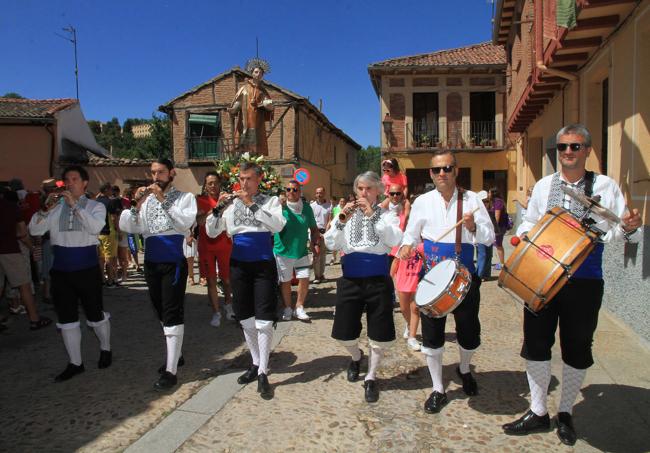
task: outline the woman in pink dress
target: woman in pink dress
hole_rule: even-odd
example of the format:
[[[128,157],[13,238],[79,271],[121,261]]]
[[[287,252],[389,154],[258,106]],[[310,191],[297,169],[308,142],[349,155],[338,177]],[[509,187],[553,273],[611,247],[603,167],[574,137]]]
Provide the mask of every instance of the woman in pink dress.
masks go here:
[[[381,180],[384,185],[385,189],[384,195],[388,196],[390,186],[394,184],[398,184],[403,187],[404,195],[404,199],[408,199],[408,193],[407,178],[405,174],[400,171],[399,165],[396,159],[392,158],[393,159],[387,159],[382,162],[382,167],[383,175]]]
[[[424,252],[422,242],[417,247],[417,251],[412,257],[407,260],[395,259],[398,263],[397,270],[395,277],[395,283],[398,294],[401,311],[406,321],[408,331],[404,331],[404,336],[407,340],[407,344],[409,348],[416,351],[420,349],[421,345],[416,338],[416,334],[420,318],[419,311],[414,299],[419,279],[419,275],[422,268]]]

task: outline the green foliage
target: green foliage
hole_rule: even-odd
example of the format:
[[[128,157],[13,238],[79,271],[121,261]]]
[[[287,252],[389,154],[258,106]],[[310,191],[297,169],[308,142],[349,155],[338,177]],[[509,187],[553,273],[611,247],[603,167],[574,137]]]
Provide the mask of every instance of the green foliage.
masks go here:
[[[21,99],[25,99],[23,96],[15,92],[9,92],[0,97],[2,97],[2,98]]]
[[[368,170],[376,172],[381,177],[381,151],[379,147],[370,145],[358,151],[357,156],[357,167],[359,172],[368,171]]]
[[[243,162],[253,162],[259,165],[262,169],[264,176],[259,186],[260,192],[272,195],[276,195],[282,191],[283,185],[280,177],[272,166],[264,161],[264,156],[252,156],[247,152],[240,155],[232,156],[226,158],[215,162],[215,170],[221,177],[222,182],[221,187],[226,192],[232,192],[239,189],[239,165]]]
[[[95,136],[97,142],[115,157],[128,158],[154,159],[160,157],[172,157],[171,148],[172,150],[170,123],[166,115],[153,114],[151,119],[128,118],[121,127],[119,121],[116,117],[102,125],[96,121],[89,121],[88,123]],[[135,138],[132,133],[132,126],[145,123],[151,124],[151,136],[142,138]]]

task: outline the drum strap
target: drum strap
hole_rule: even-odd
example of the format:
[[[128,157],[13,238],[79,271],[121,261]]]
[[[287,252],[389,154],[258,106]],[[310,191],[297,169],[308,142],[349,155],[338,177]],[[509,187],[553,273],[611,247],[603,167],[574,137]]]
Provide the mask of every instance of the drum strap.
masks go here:
[[[586,171],[585,174],[584,179],[585,177],[585,183],[584,192],[587,197],[592,197],[593,191],[593,186],[595,177],[595,173],[592,171]]]
[[[457,226],[456,230],[455,245],[455,250],[456,256],[460,258],[462,248],[461,244],[462,240],[462,227],[463,227],[462,223]],[[458,186],[457,205],[457,223],[461,220],[463,216],[463,196],[464,190]]]

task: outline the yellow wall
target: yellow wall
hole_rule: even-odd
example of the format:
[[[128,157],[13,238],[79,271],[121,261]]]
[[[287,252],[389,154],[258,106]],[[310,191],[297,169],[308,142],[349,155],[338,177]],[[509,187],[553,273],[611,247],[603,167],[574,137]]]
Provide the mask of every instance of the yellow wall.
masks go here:
[[[0,180],[8,181],[13,178],[20,178],[27,190],[39,190],[43,180],[50,177],[50,169],[51,137],[44,126],[12,126],[0,125]]]
[[[618,182],[630,206],[641,210],[645,224],[650,223],[650,207],[647,202],[650,189],[650,88],[647,81],[650,70],[650,9],[650,3],[646,3],[611,38],[603,48],[598,51],[579,74],[579,80],[568,84],[563,93],[558,94],[535,121],[529,126],[523,139],[518,145],[519,157],[524,159],[519,176],[525,179],[517,185],[523,191],[535,182],[534,171],[540,157],[536,154],[537,140],[541,138],[545,141],[564,125],[577,121],[586,125],[592,134],[593,150],[587,162],[587,169],[601,173],[602,130],[602,82],[606,77],[609,81],[608,169],[606,174]]]

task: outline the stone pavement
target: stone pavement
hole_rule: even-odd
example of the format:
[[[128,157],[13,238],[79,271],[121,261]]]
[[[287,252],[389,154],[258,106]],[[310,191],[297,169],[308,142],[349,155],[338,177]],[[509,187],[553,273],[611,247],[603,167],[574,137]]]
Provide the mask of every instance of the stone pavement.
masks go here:
[[[51,378],[65,366],[65,351],[54,328],[31,333],[15,319],[8,331],[0,335],[0,378],[4,385],[0,400],[4,416],[0,428],[0,451],[124,451],[167,451],[163,444],[150,443],[162,432],[182,451],[508,451],[573,450],[562,445],[553,431],[525,437],[509,437],[501,433],[500,425],[519,416],[528,408],[528,392],[523,360],[519,356],[522,310],[492,280],[481,287],[482,345],[473,362],[480,394],[467,399],[454,372],[459,357],[454,339],[453,319],[449,319],[443,372],[450,404],[438,415],[425,414],[422,408],[432,386],[422,354],[408,350],[401,336],[387,355],[379,372],[380,400],[374,404],[364,403],[362,383],[348,383],[344,375],[350,357],[330,337],[335,296],[335,280],[313,287],[307,304],[313,323],[293,321],[279,324],[278,337],[282,336],[272,355],[269,379],[275,391],[274,399],[266,402],[257,395],[255,384],[242,387],[231,383],[248,363],[240,333],[231,322],[217,329],[209,326],[210,313],[203,287],[191,287],[186,301],[187,336],[184,348],[187,364],[178,372],[182,385],[172,394],[155,393],[151,387],[164,354],[162,336],[148,305],[146,290],[141,280],[126,289],[105,290],[107,308],[113,316],[114,365],[106,370],[96,370],[97,342],[91,331],[84,329],[83,352],[87,372],[65,383],[53,385]],[[579,440],[574,451],[650,452],[650,351],[634,334],[603,310],[594,345],[596,363],[590,370],[574,411]],[[555,350],[549,408],[554,415],[559,398],[561,371],[559,352]],[[327,276],[332,279],[341,273],[338,265],[327,269]],[[399,313],[395,313],[398,334],[405,324]],[[367,357],[367,340],[362,340]]]

